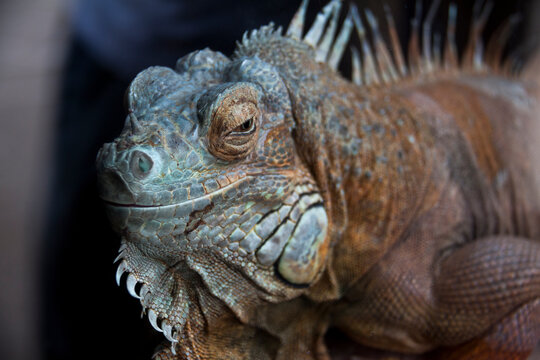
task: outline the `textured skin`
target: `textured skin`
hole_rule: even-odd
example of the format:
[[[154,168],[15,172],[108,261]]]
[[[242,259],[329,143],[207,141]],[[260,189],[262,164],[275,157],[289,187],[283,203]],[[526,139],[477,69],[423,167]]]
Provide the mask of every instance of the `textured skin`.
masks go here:
[[[153,325],[170,340],[156,353],[156,359],[330,359],[324,336],[329,328],[338,328],[359,346],[352,351],[360,358],[525,359],[540,339],[540,173],[533,159],[540,159],[539,91],[536,84],[492,72],[454,69],[406,78],[389,85],[359,87],[339,75],[326,64],[316,61],[313,47],[266,27],[242,41],[231,60],[218,52],[203,50],[180,59],[175,70],[157,67],[143,71],[133,82],[127,94],[130,115],[119,138],[103,147],[98,157],[102,198],[107,201],[110,220],[122,238],[118,277],[128,271],[128,289],[142,304]],[[334,348],[332,355],[336,360],[345,356]]]

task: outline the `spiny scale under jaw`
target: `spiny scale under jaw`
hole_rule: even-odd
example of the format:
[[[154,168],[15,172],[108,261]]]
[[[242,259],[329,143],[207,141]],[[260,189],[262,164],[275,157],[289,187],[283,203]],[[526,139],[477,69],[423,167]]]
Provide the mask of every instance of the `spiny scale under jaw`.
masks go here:
[[[162,332],[162,330],[157,324],[158,317],[155,311],[151,309],[148,312],[148,318],[153,328],[157,330],[158,332]]]
[[[178,341],[178,331],[166,319],[160,319],[157,313],[153,309],[145,307],[143,301],[144,299],[150,292],[147,285],[143,283],[138,294],[136,288],[139,282],[134,274],[130,273],[126,262],[123,258],[123,248],[121,247],[119,255],[115,261],[122,260],[118,266],[116,274],[116,281],[118,286],[120,287],[121,279],[124,273],[128,273],[126,285],[129,294],[135,298],[140,300],[143,307],[143,315],[146,310],[149,321],[153,328],[159,332],[162,332],[167,340],[171,342],[171,350],[173,354],[177,354],[175,348]],[[161,327],[157,322],[161,320]]]
[[[140,300],[141,300],[144,294],[141,286],[141,294],[137,294],[136,288],[138,281],[134,274],[130,273],[127,264],[125,260],[122,260],[118,266],[116,274],[116,283],[120,287],[121,279],[124,273],[128,273],[126,284],[127,289],[130,295]],[[119,258],[124,254],[120,253]]]
[[[457,7],[455,3],[451,3],[448,10],[448,23],[444,51],[442,47],[443,40],[441,34],[432,34],[432,25],[442,0],[433,0],[422,25],[422,0],[416,0],[415,17],[411,20],[412,31],[408,51],[408,67],[405,61],[390,8],[384,4],[384,9],[391,42],[391,51],[381,36],[376,18],[370,10],[365,10],[365,15],[373,36],[369,40],[356,5],[352,5],[338,33],[338,22],[341,5],[341,0],[332,0],[323,8],[304,37],[303,36],[308,0],[303,0],[292,20],[286,33],[288,37],[301,40],[315,49],[315,61],[324,62],[333,70],[337,70],[354,26],[361,44],[361,52],[351,49],[353,70],[352,79],[356,85],[375,85],[395,82],[409,74],[416,75],[429,74],[439,70],[454,71],[460,68],[455,42]],[[510,18],[491,39],[484,59],[484,46],[482,42],[481,35],[493,6],[492,0],[476,0],[474,22],[471,28],[469,42],[463,58],[462,68],[478,71],[484,70],[487,65],[496,70],[501,68],[501,57],[511,31],[517,20],[516,15]],[[422,41],[420,41],[420,24],[422,29]]]
[[[138,299],[141,299],[141,296],[138,295],[135,290],[135,286],[137,285],[137,280],[133,274],[129,274],[127,278],[127,283],[126,281],[128,291],[130,294],[132,296]]]

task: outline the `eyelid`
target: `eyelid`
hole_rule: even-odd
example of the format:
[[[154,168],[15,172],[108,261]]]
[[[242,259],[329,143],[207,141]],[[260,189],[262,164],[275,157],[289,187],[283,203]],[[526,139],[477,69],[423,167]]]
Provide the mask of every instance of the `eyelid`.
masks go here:
[[[250,135],[256,132],[256,122],[253,116],[236,127],[226,135]],[[237,129],[243,126],[242,125],[249,121],[253,122],[252,123],[250,127],[250,129],[246,130],[240,129],[238,132]]]
[[[201,107],[202,113],[208,121],[207,131],[205,135],[209,152],[216,157],[226,161],[238,160],[247,156],[255,147],[258,138],[259,122],[261,119],[261,112],[259,108],[260,92],[250,84],[244,84],[240,85],[235,85],[222,92],[213,102],[211,107],[207,108]],[[244,129],[249,125],[249,129]]]
[[[235,124],[231,124],[231,129],[234,129],[241,125],[250,118],[254,118],[257,117],[258,113],[257,105],[251,102],[245,102],[239,103],[234,105],[235,114],[231,112],[233,116]],[[243,113],[244,116],[238,116]]]

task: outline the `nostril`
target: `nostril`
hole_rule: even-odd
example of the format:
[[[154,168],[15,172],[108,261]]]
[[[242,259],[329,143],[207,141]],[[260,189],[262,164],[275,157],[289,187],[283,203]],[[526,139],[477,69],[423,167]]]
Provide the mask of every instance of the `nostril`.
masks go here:
[[[150,156],[149,156],[143,152],[139,151],[134,151],[132,155],[131,164],[131,169],[133,173],[137,178],[141,179],[147,177],[150,172],[152,168],[154,163]]]
[[[140,156],[138,162],[139,170],[143,173],[148,173],[152,166],[152,165],[149,160],[145,157]]]

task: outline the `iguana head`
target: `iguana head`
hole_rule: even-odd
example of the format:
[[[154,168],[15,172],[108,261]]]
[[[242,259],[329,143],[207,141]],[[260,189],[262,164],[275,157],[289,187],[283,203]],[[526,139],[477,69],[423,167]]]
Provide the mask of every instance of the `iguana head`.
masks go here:
[[[198,317],[206,297],[217,297],[243,321],[249,321],[249,305],[261,301],[279,301],[297,296],[318,277],[324,267],[328,246],[327,217],[322,198],[312,177],[298,155],[292,135],[295,125],[289,91],[277,69],[256,57],[237,56],[231,60],[220,53],[205,49],[180,58],[175,69],[152,67],[139,74],[129,87],[127,94],[128,117],[123,132],[113,143],[105,144],[98,155],[100,195],[105,200],[112,225],[122,238],[117,278],[128,272],[127,284],[130,293],[140,299],[153,325],[174,342],[191,319]],[[267,27],[266,32],[271,35],[273,30]]]

